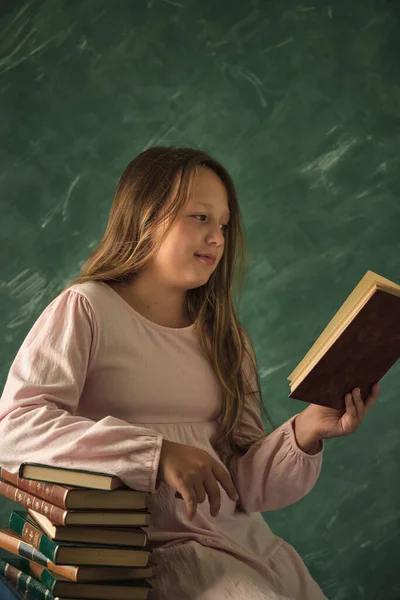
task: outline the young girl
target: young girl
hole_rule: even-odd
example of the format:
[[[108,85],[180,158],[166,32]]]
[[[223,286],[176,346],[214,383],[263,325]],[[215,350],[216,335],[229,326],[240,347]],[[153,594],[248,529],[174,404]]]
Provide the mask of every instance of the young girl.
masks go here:
[[[249,336],[239,321],[232,302],[234,275],[241,275],[243,238],[239,206],[232,179],[222,165],[205,152],[189,148],[153,147],[140,154],[129,164],[118,182],[105,235],[83,268],[80,277],[49,304],[30,330],[11,366],[0,404],[0,465],[15,473],[22,461],[115,474],[131,488],[150,492],[151,526],[146,530],[157,568],[150,596],[152,600],[262,600],[318,600],[326,598],[293,548],[271,532],[260,513],[285,507],[303,498],[313,487],[320,473],[324,439],[353,432],[380,393],[376,383],[364,404],[357,387],[346,396],[346,413],[311,405],[266,436],[261,415],[263,408],[256,361]]]

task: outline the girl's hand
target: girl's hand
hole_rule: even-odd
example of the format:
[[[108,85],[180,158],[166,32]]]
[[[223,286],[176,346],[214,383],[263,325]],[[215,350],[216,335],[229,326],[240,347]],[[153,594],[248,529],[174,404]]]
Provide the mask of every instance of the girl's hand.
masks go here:
[[[377,399],[380,393],[380,386],[378,382],[371,387],[371,391],[364,403],[359,388],[354,388],[351,393],[345,394],[345,411],[325,407],[319,405],[311,404],[295,418],[295,433],[299,446],[307,452],[311,449],[315,449],[320,440],[329,438],[345,436],[355,432]]]
[[[232,500],[238,500],[239,496],[230,475],[228,470],[224,467],[206,451],[193,446],[174,442],[163,439],[159,464],[158,479],[176,490],[175,497],[184,499],[187,505],[188,519],[192,520],[197,512],[197,503],[203,503],[208,495],[211,516],[216,517],[220,509],[221,503],[221,494],[218,484],[222,486]]]

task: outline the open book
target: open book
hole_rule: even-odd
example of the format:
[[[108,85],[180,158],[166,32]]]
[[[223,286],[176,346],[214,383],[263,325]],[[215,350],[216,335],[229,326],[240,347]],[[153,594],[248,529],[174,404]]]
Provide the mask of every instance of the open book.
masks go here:
[[[365,401],[369,394],[372,385],[380,380],[383,376],[395,363],[400,356],[400,286],[372,271],[368,271],[360,281],[307,353],[288,378],[291,391],[290,398],[338,409],[345,410],[344,396],[356,387],[360,388],[362,397]]]

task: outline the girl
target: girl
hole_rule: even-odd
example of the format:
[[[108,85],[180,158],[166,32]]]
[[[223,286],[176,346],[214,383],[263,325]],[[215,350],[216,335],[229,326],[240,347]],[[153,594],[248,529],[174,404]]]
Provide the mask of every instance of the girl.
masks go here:
[[[271,532],[260,512],[285,507],[303,498],[313,487],[320,473],[324,438],[348,434],[355,430],[380,393],[376,383],[364,405],[357,388],[346,396],[346,413],[311,405],[266,436],[261,415],[263,408],[256,361],[249,336],[239,321],[232,302],[234,275],[241,280],[244,242],[238,202],[233,181],[222,165],[205,152],[190,148],[152,147],[131,161],[118,182],[105,235],[82,269],[81,276],[50,303],[32,327],[11,366],[0,404],[0,465],[15,473],[23,461],[115,474],[131,488],[150,492],[151,525],[147,531],[157,568],[151,600],[219,600],[228,599],[319,600],[326,598],[293,548]]]

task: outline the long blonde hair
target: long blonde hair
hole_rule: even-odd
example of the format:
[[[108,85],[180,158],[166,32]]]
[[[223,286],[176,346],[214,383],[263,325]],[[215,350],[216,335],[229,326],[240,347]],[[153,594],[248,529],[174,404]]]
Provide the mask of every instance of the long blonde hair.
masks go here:
[[[249,336],[237,317],[233,303],[234,293],[240,299],[246,269],[245,244],[241,214],[233,180],[225,168],[214,158],[202,150],[191,148],[156,146],[145,150],[130,162],[120,178],[115,191],[108,222],[103,238],[82,267],[80,276],[67,286],[92,281],[128,283],[151,262],[187,200],[191,182],[199,167],[206,167],[215,172],[226,186],[231,217],[225,236],[225,247],[221,261],[205,285],[187,291],[185,308],[195,327],[201,346],[221,385],[221,412],[218,422],[218,437],[215,443],[216,449],[223,453],[228,449],[235,455],[243,455],[254,441],[261,439],[239,431],[246,397],[271,422],[263,403],[256,359]],[[172,187],[179,176],[180,180],[175,198],[167,202],[171,195]],[[158,242],[154,242],[153,233],[162,226],[164,234]]]

